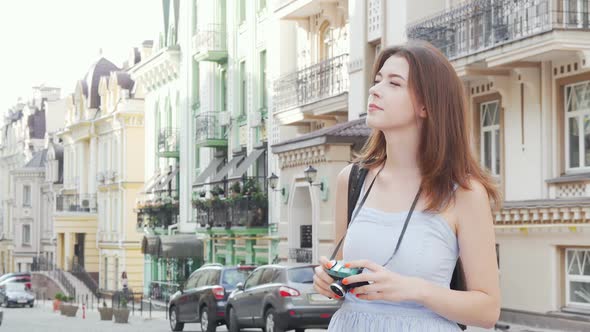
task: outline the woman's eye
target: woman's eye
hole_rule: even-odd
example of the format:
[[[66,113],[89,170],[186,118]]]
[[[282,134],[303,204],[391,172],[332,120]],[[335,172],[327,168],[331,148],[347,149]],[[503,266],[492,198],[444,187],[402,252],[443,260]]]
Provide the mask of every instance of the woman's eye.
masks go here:
[[[380,81],[374,80],[373,83],[375,85],[379,83],[380,83]]]
[[[392,82],[389,84],[396,86],[400,86],[400,85],[394,82]]]

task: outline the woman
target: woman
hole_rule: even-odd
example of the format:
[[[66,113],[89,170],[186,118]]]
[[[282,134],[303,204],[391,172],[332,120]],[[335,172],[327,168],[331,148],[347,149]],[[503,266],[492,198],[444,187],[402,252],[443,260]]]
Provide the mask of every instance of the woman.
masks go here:
[[[128,280],[127,275],[125,271],[123,271],[121,277],[121,283],[124,291],[127,291],[128,289]]]
[[[363,273],[343,279],[343,283],[370,282],[365,286],[359,287],[346,294],[341,308],[332,318],[328,331],[461,331],[456,323],[492,328],[500,315],[500,296],[492,215],[490,202],[499,203],[499,195],[491,178],[483,171],[470,150],[470,132],[463,86],[452,66],[440,52],[426,42],[412,41],[407,44],[383,50],[376,59],[373,70],[374,84],[370,87],[366,123],[373,131],[356,163],[368,170],[359,201],[366,195],[364,204],[357,203],[351,224],[347,230],[347,201],[348,183],[351,166],[347,166],[339,175],[336,193],[336,226],[337,240],[345,235],[342,258],[348,267],[363,267]],[[315,271],[314,286],[317,292],[332,298],[340,298],[328,287],[334,280],[324,271],[333,264],[323,256]],[[462,261],[467,291],[450,290],[449,283],[458,258]],[[397,252],[392,256],[414,200],[416,204]]]

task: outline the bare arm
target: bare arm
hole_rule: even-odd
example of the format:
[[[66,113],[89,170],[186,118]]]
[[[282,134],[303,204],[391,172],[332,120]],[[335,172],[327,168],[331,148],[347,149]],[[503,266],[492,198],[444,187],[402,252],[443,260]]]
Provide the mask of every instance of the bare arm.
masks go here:
[[[425,287],[420,297],[419,302],[448,319],[468,325],[492,328],[498,319],[500,312],[500,293],[497,262],[495,252],[495,236],[490,205],[486,191],[480,183],[471,181],[472,190],[458,190],[456,200],[456,209],[458,217],[458,235],[460,251],[460,256],[463,266],[468,291],[459,291],[451,290],[429,283]]]

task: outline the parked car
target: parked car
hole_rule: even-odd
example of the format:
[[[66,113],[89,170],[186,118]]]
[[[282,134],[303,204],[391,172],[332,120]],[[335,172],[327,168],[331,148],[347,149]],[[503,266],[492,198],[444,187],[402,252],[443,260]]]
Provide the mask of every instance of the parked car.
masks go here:
[[[30,274],[28,275],[22,274],[24,275],[16,275],[8,277],[1,281],[0,282],[0,287],[9,283],[20,283],[24,284],[26,288],[30,290],[32,286],[32,284]]]
[[[6,307],[10,307],[12,305],[28,306],[33,307],[35,298],[31,291],[26,287],[24,283],[6,283],[0,287],[0,304],[2,304]]]
[[[313,328],[327,328],[334,313],[340,308],[341,302],[324,296],[315,292],[313,288],[314,265],[292,266],[268,265],[257,268],[243,284],[239,284],[234,292],[229,296],[226,308],[226,318],[229,330],[233,332],[238,331],[242,328],[262,328],[267,332],[278,332],[293,329],[298,332]]]
[[[227,267],[220,264],[207,264],[193,272],[181,289],[171,297],[169,306],[170,320],[170,324],[172,331],[182,331],[185,323],[200,322],[201,330],[205,332],[212,332],[216,330],[217,326],[225,324],[225,308],[229,294],[235,289],[238,283],[243,283],[256,266],[241,266]]]
[[[0,283],[9,278],[14,277],[21,276],[25,276],[31,278],[31,273],[29,272],[17,272],[13,273],[7,273],[1,276],[0,279]]]

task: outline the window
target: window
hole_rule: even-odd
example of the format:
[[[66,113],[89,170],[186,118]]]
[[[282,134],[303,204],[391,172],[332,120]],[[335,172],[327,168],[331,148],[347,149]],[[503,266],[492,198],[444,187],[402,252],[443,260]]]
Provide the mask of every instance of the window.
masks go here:
[[[262,285],[271,283],[274,281],[275,273],[275,269],[271,268],[266,268],[268,269],[265,269],[259,281],[259,285]]]
[[[251,270],[243,269],[228,269],[224,271],[223,276],[222,282],[223,286],[225,286],[229,285],[233,287],[235,287],[239,282],[243,283],[251,272]]]
[[[239,24],[243,24],[245,22],[246,18],[246,0],[239,0],[239,13],[238,20]]]
[[[24,185],[23,188],[23,206],[31,206],[31,187],[28,185]]]
[[[266,50],[265,50],[261,52],[260,53],[260,107],[266,109],[267,107],[267,88],[266,83],[267,77]]]
[[[104,257],[104,271],[103,284],[103,288],[108,289],[108,257]]]
[[[200,277],[203,275],[202,271],[200,271],[195,273],[189,278],[189,279],[186,284],[185,287],[186,290],[196,288],[196,286]]]
[[[22,228],[22,244],[25,245],[30,245],[31,243],[31,226],[29,225],[23,225]]]
[[[245,285],[245,289],[246,289],[257,286],[259,283],[260,278],[263,273],[264,269],[257,269],[259,270],[255,270],[246,281]]]
[[[566,269],[565,273],[566,277],[566,305],[590,309],[590,249],[566,249]]]
[[[240,94],[240,116],[245,116],[247,110],[246,103],[246,63],[247,62],[244,61],[240,62]]]
[[[481,130],[480,145],[481,163],[489,170],[492,175],[496,176],[500,176],[500,113],[499,100],[485,102],[480,104],[480,125]]]
[[[313,283],[314,269],[313,267],[302,267],[300,268],[293,268],[288,270],[288,278],[290,282],[299,283],[306,283],[310,284]]]
[[[320,57],[319,59],[320,61],[328,59],[332,57],[332,47],[333,43],[332,36],[332,29],[328,21],[325,21],[321,26],[319,33],[320,39],[319,41]]]
[[[567,169],[578,169],[590,167],[590,81],[586,81],[565,86],[565,103],[566,159]]]

